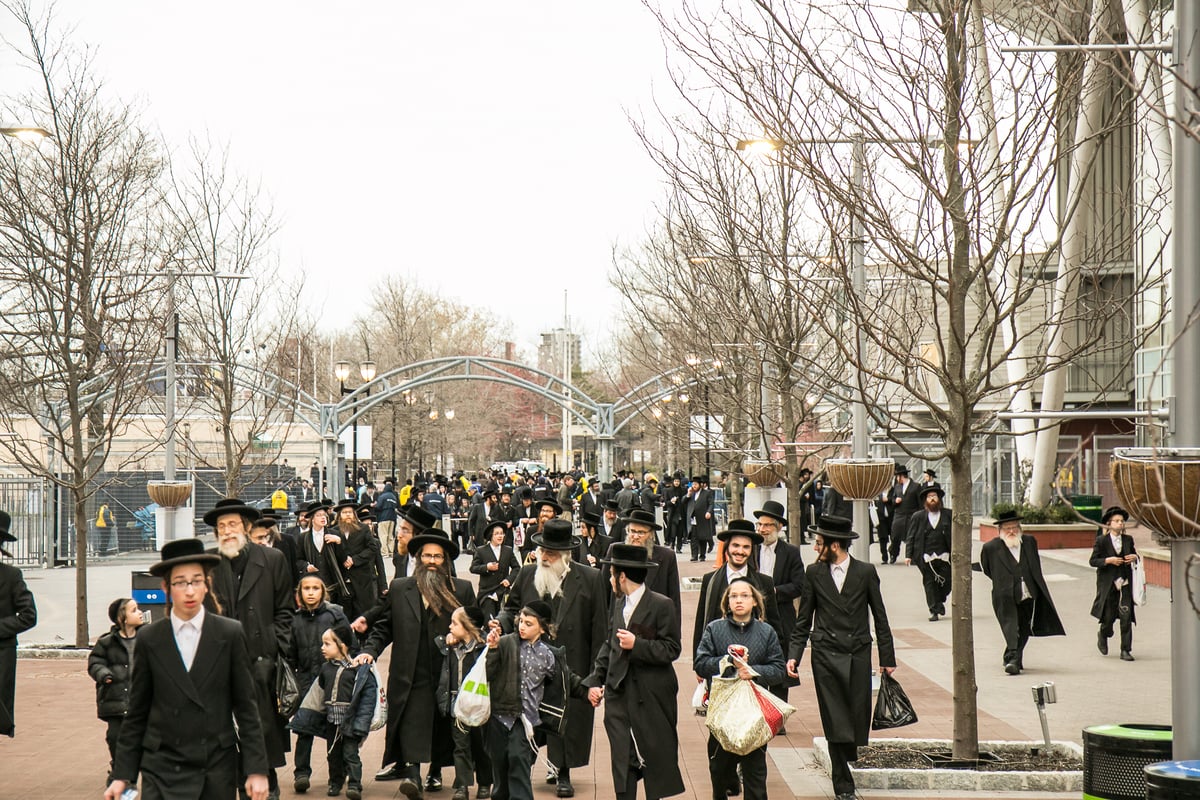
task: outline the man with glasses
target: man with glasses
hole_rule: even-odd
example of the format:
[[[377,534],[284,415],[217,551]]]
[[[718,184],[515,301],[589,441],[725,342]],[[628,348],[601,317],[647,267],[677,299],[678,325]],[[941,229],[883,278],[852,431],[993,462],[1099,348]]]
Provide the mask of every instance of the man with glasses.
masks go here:
[[[677,623],[681,618],[681,587],[677,561],[675,551],[669,547],[655,544],[654,533],[662,528],[656,523],[655,515],[635,508],[624,521],[624,543],[645,549],[650,561],[657,565],[650,577],[649,589],[669,598],[675,607]],[[602,573],[605,583],[609,580],[608,567],[603,567]],[[607,556],[611,558],[613,547],[621,543],[619,540],[610,547]]]
[[[788,524],[786,511],[781,503],[768,499],[761,509],[754,512],[756,532],[763,538],[758,550],[757,564],[760,573],[772,577],[779,620],[780,641],[786,647],[796,623],[796,604],[804,588],[805,570],[800,549],[795,545],[781,538],[782,529]],[[773,694],[786,700],[789,687],[798,685],[798,681],[789,677],[785,683],[768,687]]]
[[[204,611],[211,571],[220,561],[220,556],[205,553],[202,541],[189,537],[164,544],[160,562],[149,567],[151,574],[161,578],[171,606],[169,615],[143,628],[138,635],[137,655],[131,678],[129,708],[116,748],[112,781],[104,793],[105,800],[116,800],[140,775],[146,800],[167,797],[233,797],[241,770],[248,774],[243,787],[251,800],[265,800],[268,794],[268,764],[245,634],[241,623]]]
[[[435,696],[444,658],[434,640],[449,633],[451,614],[457,607],[475,605],[475,593],[470,582],[452,577],[449,564],[459,555],[459,547],[440,530],[432,528],[407,540],[408,555],[416,564],[412,578],[401,577],[393,581],[373,623],[357,663],[373,663],[391,643],[400,645],[392,650],[387,684],[390,712],[388,716],[383,764],[386,768],[376,775],[377,780],[401,780],[399,791],[406,798],[422,798],[424,793],[420,780],[420,763],[432,763],[424,790],[436,791],[441,788],[440,767],[452,763],[451,720],[437,713]]]

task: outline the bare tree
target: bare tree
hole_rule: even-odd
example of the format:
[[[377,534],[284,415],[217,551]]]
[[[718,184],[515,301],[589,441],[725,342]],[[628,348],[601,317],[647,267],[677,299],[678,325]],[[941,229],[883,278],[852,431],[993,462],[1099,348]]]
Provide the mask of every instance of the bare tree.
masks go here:
[[[181,350],[187,391],[185,410],[214,417],[222,447],[210,453],[189,438],[186,443],[196,463],[223,471],[226,496],[240,496],[244,488],[262,477],[274,461],[272,453],[261,454],[264,441],[282,447],[291,429],[289,413],[297,398],[297,385],[280,373],[295,360],[288,342],[296,339],[303,277],[285,277],[270,246],[277,228],[269,202],[259,186],[230,170],[228,151],[193,140],[184,159],[171,167],[170,195],[166,205],[172,224],[173,261],[183,278],[178,279]]]
[[[156,211],[163,160],[158,142],[141,126],[134,109],[106,98],[87,54],[72,49],[28,3],[6,5],[27,39],[17,48],[40,83],[39,90],[4,110],[7,115],[30,115],[51,131],[49,140],[34,148],[9,143],[0,150],[0,267],[6,314],[0,337],[0,420],[8,430],[37,430],[38,437],[2,439],[6,453],[31,472],[70,492],[75,532],[76,588],[76,647],[89,645],[87,587],[89,500],[98,488],[97,477],[108,467],[113,440],[122,435],[148,393],[144,375],[162,340],[154,309],[155,297],[144,271],[156,264],[159,236]]]
[[[1131,268],[1127,254],[1146,220],[1121,198],[1127,176],[1101,178],[1092,169],[1107,147],[1120,147],[1118,132],[1128,125],[1129,95],[1093,87],[1123,70],[1082,69],[1082,60],[1054,63],[1042,56],[999,59],[998,44],[1033,30],[1050,41],[1110,39],[1117,19],[1109,3],[1026,19],[1018,32],[982,20],[978,3],[928,0],[919,13],[871,2],[795,5],[748,0],[708,13],[689,1],[673,17],[659,13],[664,38],[681,65],[676,74],[693,125],[729,147],[762,131],[770,165],[793,172],[804,196],[786,209],[789,230],[765,243],[765,253],[734,261],[742,269],[769,258],[772,295],[801,294],[825,342],[821,350],[804,334],[782,341],[786,360],[830,371],[822,389],[838,402],[862,401],[874,426],[912,456],[904,431],[939,440],[942,447],[920,455],[949,460],[952,508],[954,753],[968,759],[978,754],[971,573],[973,438],[995,426],[994,414],[1044,376],[1096,351],[1131,354],[1139,337],[1159,322],[1143,318],[1127,340],[1104,336],[1102,321],[1129,318],[1132,297],[1156,285],[1156,271]],[[730,227],[752,228],[756,210],[692,192],[678,198],[679,205],[703,207]],[[1080,108],[1096,97],[1109,97],[1102,114],[1079,126]],[[1117,292],[1100,279],[1116,270],[1124,276]],[[1087,304],[1076,303],[1079,286],[1094,282]],[[737,195],[719,185],[710,192],[719,199]],[[716,283],[716,296],[731,292],[727,283]],[[744,169],[755,169],[747,146]]]

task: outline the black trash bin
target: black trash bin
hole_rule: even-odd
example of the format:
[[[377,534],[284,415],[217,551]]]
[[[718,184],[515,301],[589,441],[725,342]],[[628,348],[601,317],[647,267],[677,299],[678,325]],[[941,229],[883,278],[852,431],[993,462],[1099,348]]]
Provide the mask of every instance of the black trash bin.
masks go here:
[[[1071,497],[1070,501],[1073,508],[1077,512],[1082,516],[1095,522],[1100,523],[1103,511],[1102,506],[1103,499],[1102,496],[1078,494]]]
[[[1172,730],[1170,725],[1128,723],[1094,726],[1083,730],[1084,759],[1083,770],[1083,800],[1144,800],[1146,793],[1145,766],[1170,759],[1172,751]]]
[[[138,603],[139,609],[143,611],[145,624],[161,618],[166,614],[167,595],[161,578],[144,571],[132,571],[131,576],[131,597]]]
[[[1195,800],[1200,797],[1200,761],[1188,760],[1155,763],[1144,768],[1146,787],[1146,800]]]

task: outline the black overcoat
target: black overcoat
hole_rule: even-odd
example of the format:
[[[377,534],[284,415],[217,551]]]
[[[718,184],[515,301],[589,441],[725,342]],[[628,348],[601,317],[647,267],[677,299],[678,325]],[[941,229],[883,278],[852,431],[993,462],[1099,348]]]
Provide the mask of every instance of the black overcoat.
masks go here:
[[[495,594],[497,608],[502,604],[521,567],[521,562],[511,546],[502,545],[498,559],[490,543],[476,547],[469,571],[479,576],[477,594],[481,602],[486,596]],[[499,566],[495,571],[488,570],[488,565],[494,562]],[[509,583],[509,589],[501,585],[506,579]]]
[[[723,565],[720,569],[706,573],[702,578],[693,633],[692,648],[694,657],[706,626],[711,622],[724,616],[720,607],[720,601],[728,585],[728,569]],[[764,619],[776,632],[781,641],[785,641],[777,603],[774,583],[772,579],[750,567],[747,574],[764,597],[765,607]]]
[[[231,800],[239,780],[239,761],[246,774],[267,774],[268,764],[243,626],[237,621],[206,612],[192,669],[187,671],[178,650],[169,615],[139,630],[136,658],[133,668],[129,708],[118,740],[112,774],[131,785],[141,773],[143,800]]]
[[[383,764],[393,763],[401,756],[414,763],[429,762],[432,748],[432,731],[402,724],[416,669],[419,637],[424,610],[422,598],[414,578],[402,578],[392,582],[384,602],[377,608],[378,612],[362,650],[376,659],[390,645],[395,644],[392,650],[387,680],[387,693],[389,708]],[[433,685],[434,689],[441,672],[442,656],[433,639],[448,634],[451,612],[435,616],[427,631],[433,656]],[[452,578],[453,592],[461,606],[475,605],[475,592],[468,581]]]
[[[286,559],[280,550],[247,542],[246,549],[247,564],[240,585],[235,588],[236,583],[229,560],[223,557],[213,572],[213,595],[221,602],[223,616],[238,620],[242,625],[259,699],[259,713],[270,766],[283,767],[289,743],[285,720],[277,714],[275,691],[275,673],[278,655],[287,652],[291,634],[295,596]],[[215,607],[206,602],[207,610],[214,611]],[[236,600],[231,601],[236,591]]]
[[[656,544],[649,559],[659,565],[649,570],[646,584],[647,588],[670,599],[675,607],[677,620],[681,619],[681,585],[675,551],[670,547]],[[602,582],[611,589],[610,576],[610,568],[606,565],[601,568]],[[604,558],[608,559],[612,558],[612,546],[610,546]],[[618,539],[614,543],[622,541]]]
[[[1002,537],[997,537],[983,544],[980,553],[981,570],[993,581],[991,597],[993,609],[1009,647],[1015,649],[1018,638],[1017,606],[1021,597],[1021,567],[1013,557]],[[1027,564],[1032,584],[1029,589],[1034,601],[1031,629],[1031,636],[1066,635],[1044,579],[1035,537],[1022,533],[1020,549],[1021,562]]]
[[[713,515],[714,510],[713,503],[715,494],[712,489],[702,489],[697,492],[691,507],[691,513],[694,520],[690,533],[692,537],[701,542],[712,542],[716,532],[716,521]],[[704,517],[709,514],[708,520]]]
[[[1128,584],[1132,584],[1132,564],[1127,563],[1119,566],[1105,564],[1105,558],[1128,555],[1137,553],[1133,537],[1127,534],[1121,534],[1121,552],[1116,552],[1108,533],[1101,533],[1096,539],[1090,559],[1091,566],[1097,569],[1096,584],[1096,595],[1090,614],[1097,619],[1102,619],[1103,610],[1110,593],[1118,593],[1113,582],[1122,577]],[[1130,621],[1135,622],[1135,605],[1130,602]]]
[[[604,686],[604,723],[610,746],[613,782],[615,786],[625,786],[634,739],[646,765],[643,776],[646,798],[664,798],[683,793],[684,786],[679,767],[677,704],[678,683],[673,663],[681,653],[680,621],[669,599],[648,589],[643,595],[626,626],[623,618],[624,598],[617,598],[613,605],[608,632],[593,669],[584,683],[588,687]],[[633,648],[627,651],[620,648],[615,632],[624,627],[636,636]]]
[[[378,604],[380,595],[376,580],[376,563],[379,551],[379,542],[367,525],[359,525],[348,534],[344,534],[343,555],[352,559],[351,567],[343,569],[351,592],[351,601],[346,604],[345,609],[348,616],[353,619]]]
[[[577,676],[586,676],[593,670],[597,656],[607,636],[609,590],[602,584],[599,570],[573,562],[563,580],[562,596],[554,615],[556,629],[553,644],[564,650],[567,665]],[[567,731],[564,737],[567,768],[587,766],[590,759],[594,714],[594,709],[586,699],[571,697],[568,701]],[[537,564],[521,567],[509,593],[503,619],[514,620],[522,607],[535,600],[541,599],[533,582]]]
[[[606,558],[609,546],[614,542],[613,538],[598,532],[591,538],[581,537],[582,541],[574,553],[574,561],[591,566],[596,566],[600,560]],[[592,556],[597,564],[593,564],[587,556]]]
[[[896,666],[893,641],[880,589],[879,577],[873,565],[850,558],[841,593],[837,589],[828,563],[819,562],[808,567],[796,625],[791,638],[788,657],[798,662],[811,641],[811,666],[824,733],[828,742],[863,745],[868,743],[871,720],[871,620],[873,620],[881,668]]]
[[[37,621],[37,614],[33,596],[26,584],[19,568],[6,564],[0,564],[0,735],[14,736],[14,704],[15,700],[17,635],[34,627]]]

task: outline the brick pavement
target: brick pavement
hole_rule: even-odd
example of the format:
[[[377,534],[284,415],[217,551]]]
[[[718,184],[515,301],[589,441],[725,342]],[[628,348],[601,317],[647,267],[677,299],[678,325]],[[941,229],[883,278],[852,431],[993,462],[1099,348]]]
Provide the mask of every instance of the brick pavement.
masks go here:
[[[1094,650],[1094,626],[1086,615],[1092,591],[1092,571],[1077,565],[1066,552],[1061,560],[1046,559],[1045,571],[1056,578],[1050,585],[1071,637],[1032,642],[1027,659],[1032,667],[1017,679],[1002,675],[998,661],[999,634],[988,607],[986,578],[974,585],[981,738],[1028,739],[1039,737],[1036,715],[1029,699],[1029,685],[1048,678],[1059,682],[1060,705],[1051,707],[1052,732],[1056,737],[1079,741],[1081,723],[1169,720],[1168,600],[1165,592],[1153,593],[1135,635],[1136,664],[1101,658]],[[17,738],[0,740],[5,775],[0,780],[0,800],[100,798],[107,759],[103,723],[94,717],[94,689],[81,659],[21,659],[18,665]],[[922,720],[897,736],[947,738],[951,729],[949,624],[925,622],[916,569],[880,567],[900,665],[898,676],[917,708]],[[785,734],[769,745],[769,792],[772,799],[823,800],[832,796],[828,778],[812,767],[812,738],[822,733],[806,664],[801,670],[802,684],[789,698],[797,708]],[[693,715],[689,705],[695,680],[690,670],[690,635],[697,594],[684,592],[684,655],[676,666],[680,677],[679,705],[680,760],[688,798],[710,798],[706,759],[704,719]],[[602,712],[597,714],[592,766],[572,772],[579,798],[613,798]],[[1129,687],[1111,704],[1096,710],[1087,689],[1096,678],[1121,681]],[[104,605],[127,585],[128,565],[121,565],[107,584],[93,587],[96,606]],[[365,771],[370,777],[379,766],[383,737],[373,734],[362,749]],[[71,584],[69,570],[56,570],[30,582],[36,593]],[[396,783],[377,783],[367,777],[365,797],[397,798]],[[536,797],[553,798],[555,788],[544,783],[544,764],[534,768]],[[863,791],[862,798],[929,797],[929,792]],[[324,765],[317,756],[311,797],[324,797]],[[26,642],[52,641],[61,636],[50,619],[48,628],[25,637]],[[684,577],[701,574],[712,565],[685,562],[679,564]],[[281,772],[284,798],[293,797],[289,771]],[[1014,793],[1006,796],[1035,800],[1066,795]],[[938,794],[947,800],[972,795]],[[448,790],[429,797],[450,798]]]

